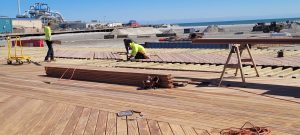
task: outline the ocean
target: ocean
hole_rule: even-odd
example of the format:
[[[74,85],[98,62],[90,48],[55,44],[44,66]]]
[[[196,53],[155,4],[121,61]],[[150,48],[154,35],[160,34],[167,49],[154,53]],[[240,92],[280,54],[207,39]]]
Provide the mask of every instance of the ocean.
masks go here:
[[[249,20],[245,20],[229,21],[224,21],[210,22],[206,22],[190,23],[179,23],[175,25],[177,25],[185,27],[190,26],[201,26],[218,25],[230,25],[247,24],[254,24],[262,22],[268,23],[273,22],[286,22],[287,20],[292,21],[300,21],[300,18],[280,18],[278,19],[265,19]]]

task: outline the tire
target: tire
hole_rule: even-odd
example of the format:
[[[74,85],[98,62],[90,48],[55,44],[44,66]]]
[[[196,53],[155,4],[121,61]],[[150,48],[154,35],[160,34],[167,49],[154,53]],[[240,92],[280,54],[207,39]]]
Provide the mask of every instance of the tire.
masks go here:
[[[275,28],[275,30],[274,31],[278,33],[280,32],[280,28]]]
[[[270,32],[269,28],[265,28],[264,30],[263,28],[263,33],[269,33]]]
[[[10,65],[12,64],[12,61],[11,60],[7,60],[7,64]]]

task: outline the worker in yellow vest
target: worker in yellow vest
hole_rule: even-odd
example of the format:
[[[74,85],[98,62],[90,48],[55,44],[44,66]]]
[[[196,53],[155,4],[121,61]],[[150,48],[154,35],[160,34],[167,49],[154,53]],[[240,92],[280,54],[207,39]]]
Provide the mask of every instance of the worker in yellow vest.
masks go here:
[[[46,45],[47,43],[48,50],[47,54],[45,58],[45,62],[49,62],[48,58],[49,59],[50,56],[50,61],[54,61],[54,53],[52,43],[53,45],[52,38],[51,40],[52,33],[51,28],[52,24],[50,21],[47,26],[44,27],[45,39]]]
[[[124,39],[124,42],[127,54],[129,54],[129,50],[131,50],[131,52],[129,56],[127,57],[128,61],[130,59],[149,59],[149,58],[146,53],[145,48],[141,45],[138,44],[134,42],[130,39]]]

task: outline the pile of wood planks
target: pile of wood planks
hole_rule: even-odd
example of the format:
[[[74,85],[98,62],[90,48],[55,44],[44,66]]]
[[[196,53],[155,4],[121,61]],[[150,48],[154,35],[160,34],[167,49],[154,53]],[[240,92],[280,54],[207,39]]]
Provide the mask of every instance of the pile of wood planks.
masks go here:
[[[82,66],[73,67],[59,66],[45,66],[45,69],[47,76],[52,77],[67,79],[86,81],[116,84],[134,86],[142,87],[144,82],[142,81],[147,80],[148,76],[155,76],[159,77],[159,82],[158,84],[159,88],[173,88],[173,77],[169,74],[164,74],[158,73],[160,74],[151,73],[151,71],[143,70],[132,69],[110,68],[102,68],[100,69]]]

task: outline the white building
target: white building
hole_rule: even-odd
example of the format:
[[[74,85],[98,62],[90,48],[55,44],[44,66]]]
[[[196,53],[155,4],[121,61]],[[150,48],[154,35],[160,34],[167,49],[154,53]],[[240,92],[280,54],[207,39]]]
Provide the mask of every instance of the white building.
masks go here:
[[[110,27],[122,27],[123,25],[123,23],[108,23],[107,26]]]

